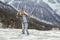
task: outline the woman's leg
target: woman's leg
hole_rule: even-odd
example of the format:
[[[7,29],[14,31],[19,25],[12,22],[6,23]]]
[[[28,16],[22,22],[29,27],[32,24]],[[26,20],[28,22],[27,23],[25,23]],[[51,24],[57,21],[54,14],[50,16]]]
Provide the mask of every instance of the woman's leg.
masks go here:
[[[25,34],[29,35],[28,28],[28,23],[27,22],[23,23],[25,24]]]
[[[22,25],[22,34],[26,33],[24,31],[25,27],[23,26],[25,26],[23,22]]]

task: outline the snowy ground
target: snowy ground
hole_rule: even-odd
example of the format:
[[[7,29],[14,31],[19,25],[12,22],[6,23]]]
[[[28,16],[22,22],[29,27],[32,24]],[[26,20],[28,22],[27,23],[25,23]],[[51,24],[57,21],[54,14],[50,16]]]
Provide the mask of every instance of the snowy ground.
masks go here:
[[[0,40],[60,40],[60,31],[40,31],[32,29],[29,29],[30,35],[29,36],[23,35],[21,33],[21,29],[0,29]]]

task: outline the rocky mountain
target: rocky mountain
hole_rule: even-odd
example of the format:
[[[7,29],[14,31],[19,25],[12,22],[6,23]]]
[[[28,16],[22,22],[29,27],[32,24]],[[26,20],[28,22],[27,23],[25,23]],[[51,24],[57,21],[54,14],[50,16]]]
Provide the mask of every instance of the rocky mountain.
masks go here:
[[[59,27],[60,25],[59,24],[60,24],[60,16],[56,14],[56,12],[46,3],[42,1],[38,2],[39,1],[33,0],[33,1],[32,0],[27,0],[26,2],[25,0],[11,0],[11,1],[7,2],[4,1],[4,2],[3,1],[2,2],[0,1],[0,18],[3,24],[3,27],[8,27],[9,26],[9,27],[12,27],[13,26],[14,28],[21,28],[21,22],[19,21],[19,19],[16,19],[16,13],[17,11],[20,11],[22,6],[26,12],[30,14],[31,12],[34,14],[34,16],[32,16],[29,23],[29,28],[34,28],[34,29],[51,29],[52,27]],[[13,3],[13,2],[15,2]],[[34,9],[34,10],[33,10]],[[18,21],[17,20],[18,20]],[[17,26],[18,25],[18,26]]]
[[[59,15],[57,15],[57,13],[46,3],[41,0],[38,0],[36,1],[36,0],[26,0],[26,1],[25,0],[12,0],[12,1],[10,1],[9,3],[6,3],[12,6],[16,9],[20,11],[21,10],[21,7],[24,7],[24,9],[27,13],[30,13],[34,9],[33,13],[34,11],[35,17],[37,17],[38,19],[45,21],[46,23],[50,23],[50,24],[56,25],[57,24],[57,27],[60,22],[59,20],[60,20],[60,16]],[[13,3],[13,2],[15,2]],[[50,19],[52,19],[50,20]],[[18,4],[18,5],[17,5]],[[35,9],[34,8],[35,8]],[[38,14],[37,14],[38,13]]]

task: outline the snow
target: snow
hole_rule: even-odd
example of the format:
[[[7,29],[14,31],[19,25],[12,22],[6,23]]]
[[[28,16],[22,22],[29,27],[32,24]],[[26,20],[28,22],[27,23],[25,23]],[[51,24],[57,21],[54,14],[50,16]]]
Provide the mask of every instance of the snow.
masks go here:
[[[29,31],[30,35],[25,35],[21,34],[21,29],[0,29],[0,40],[60,40],[60,31],[50,31],[52,30],[48,31],[41,31],[33,29],[29,29]]]
[[[55,4],[47,2],[49,1],[47,0],[42,0],[49,5],[54,11],[57,9],[59,10],[55,11],[58,13],[56,14],[60,16],[60,11],[59,13],[60,7],[60,3],[59,3],[55,0],[53,1],[57,2]]]
[[[7,4],[11,4],[14,0],[12,0]]]
[[[56,0],[54,0],[56,3],[55,4],[53,3],[48,2],[48,0],[44,1],[46,0],[42,0],[49,5],[57,14],[58,15],[60,16],[60,3],[58,3],[57,4]],[[54,15],[55,13],[54,14],[51,10],[50,12],[52,12],[52,14],[56,19],[56,20],[60,21],[59,18]],[[49,9],[48,8],[48,10],[49,10]]]
[[[33,18],[41,22],[45,22],[44,23],[53,25],[55,25],[50,22],[43,20],[40,19],[34,16],[30,16]]]

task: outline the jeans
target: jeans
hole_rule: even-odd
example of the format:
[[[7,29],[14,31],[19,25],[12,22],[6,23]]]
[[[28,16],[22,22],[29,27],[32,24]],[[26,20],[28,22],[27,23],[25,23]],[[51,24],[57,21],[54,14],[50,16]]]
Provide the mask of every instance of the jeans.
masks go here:
[[[22,22],[22,33],[28,35],[29,35],[28,28],[28,22]]]

